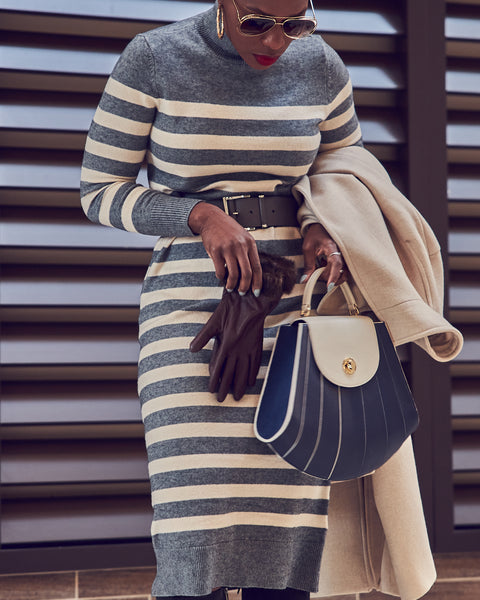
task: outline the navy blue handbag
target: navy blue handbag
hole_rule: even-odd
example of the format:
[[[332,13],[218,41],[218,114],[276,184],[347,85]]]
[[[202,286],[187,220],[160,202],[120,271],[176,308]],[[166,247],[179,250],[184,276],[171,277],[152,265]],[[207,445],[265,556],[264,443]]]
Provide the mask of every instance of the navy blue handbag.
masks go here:
[[[255,433],[258,439],[268,444],[280,457],[299,470],[324,480],[341,481],[361,477],[374,471],[389,459],[418,426],[418,413],[401,365],[385,324],[359,314],[353,295],[347,283],[340,284],[351,315],[321,316],[309,316],[312,292],[322,270],[317,270],[306,285],[303,301],[302,318],[289,325],[280,325],[255,417]]]

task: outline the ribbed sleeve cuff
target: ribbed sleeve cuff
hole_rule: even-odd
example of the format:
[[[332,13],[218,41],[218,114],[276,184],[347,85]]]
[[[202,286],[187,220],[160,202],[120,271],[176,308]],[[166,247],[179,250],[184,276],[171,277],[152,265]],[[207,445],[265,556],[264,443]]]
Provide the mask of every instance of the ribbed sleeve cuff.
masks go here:
[[[148,233],[164,237],[170,236],[181,237],[190,237],[195,235],[188,225],[188,221],[191,211],[195,205],[203,200],[197,199],[173,196],[158,198],[152,205],[148,216],[149,223],[145,223],[145,227],[150,230]]]

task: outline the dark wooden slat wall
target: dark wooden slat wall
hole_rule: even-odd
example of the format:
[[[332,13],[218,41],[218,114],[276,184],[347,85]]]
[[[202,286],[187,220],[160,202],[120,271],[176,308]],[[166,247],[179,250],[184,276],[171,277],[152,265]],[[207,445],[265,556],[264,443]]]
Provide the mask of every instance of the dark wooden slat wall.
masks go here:
[[[137,32],[180,19],[210,7],[209,2],[141,0],[113,4],[105,0],[69,1],[0,0],[0,232],[2,259],[0,313],[2,321],[2,403],[1,407],[2,455],[0,475],[2,484],[0,572],[143,565],[153,562],[149,538],[150,505],[142,428],[136,392],[136,322],[140,285],[155,239],[93,225],[86,220],[79,206],[78,187],[79,169],[86,132],[107,76],[123,47]],[[407,107],[406,12],[403,2],[327,0],[317,9],[321,32],[343,57],[350,70],[366,144],[385,165],[403,192],[409,188]],[[466,139],[466,146],[449,144],[449,190],[452,316],[460,323],[467,317],[467,351],[453,367],[454,427],[469,421],[460,443],[454,443],[454,463],[458,465],[470,440],[476,401],[475,393],[480,357],[477,302],[480,247],[478,175],[475,168],[479,146],[470,125],[478,124],[478,92],[473,92],[480,71],[461,53],[478,50],[477,40],[453,35],[448,40],[450,61],[447,75],[450,139]],[[447,31],[457,31],[459,11],[467,10],[478,19],[479,4],[448,3]],[[459,468],[455,486],[456,513],[479,486],[459,484]],[[478,452],[469,453],[471,465]],[[408,363],[408,348],[401,354]]]
[[[408,196],[424,215],[434,229],[443,250],[443,260],[447,262],[446,166],[447,161],[445,144],[446,110],[444,95],[445,62],[444,25],[445,17],[444,6],[434,0],[408,0],[406,4],[407,27],[406,46],[407,72],[407,114],[408,146],[406,155],[408,175]],[[438,464],[449,460],[451,450],[449,445],[441,444],[443,455],[440,460],[436,443],[439,428],[443,423],[448,432],[449,420],[450,382],[448,366],[437,363],[414,345],[411,349],[410,380],[418,406],[422,425],[414,435],[414,439],[422,496],[431,542],[434,548],[437,542],[436,511],[436,486],[438,482],[436,468]],[[444,493],[450,489],[447,482]],[[430,35],[423,35],[427,29]]]
[[[439,514],[450,518],[452,525],[444,530],[440,541],[442,549],[478,549],[480,544],[480,294],[480,63],[480,0],[446,2],[446,44],[447,66],[446,82],[447,98],[448,202],[449,225],[450,273],[451,286],[449,292],[452,318],[464,332],[466,343],[464,352],[451,367],[452,381],[451,414],[453,515],[449,507],[440,506]]]

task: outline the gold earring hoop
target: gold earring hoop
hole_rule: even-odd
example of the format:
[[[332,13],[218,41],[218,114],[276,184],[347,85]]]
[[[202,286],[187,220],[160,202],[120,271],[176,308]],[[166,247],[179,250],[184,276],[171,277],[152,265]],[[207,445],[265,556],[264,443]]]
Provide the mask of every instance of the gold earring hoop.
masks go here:
[[[224,35],[224,12],[223,5],[218,5],[217,12],[216,24],[217,30],[217,34],[219,39],[222,39]]]

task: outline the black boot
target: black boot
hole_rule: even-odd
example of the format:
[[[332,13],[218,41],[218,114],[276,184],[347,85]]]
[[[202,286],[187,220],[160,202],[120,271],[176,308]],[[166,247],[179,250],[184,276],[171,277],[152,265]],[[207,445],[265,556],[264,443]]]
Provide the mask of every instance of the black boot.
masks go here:
[[[293,588],[279,589],[245,588],[242,591],[242,600],[309,600],[310,596],[310,593],[306,591],[294,589]]]
[[[227,600],[228,597],[226,588],[220,588],[214,591],[207,595],[203,596],[177,596],[157,597],[156,600]]]

